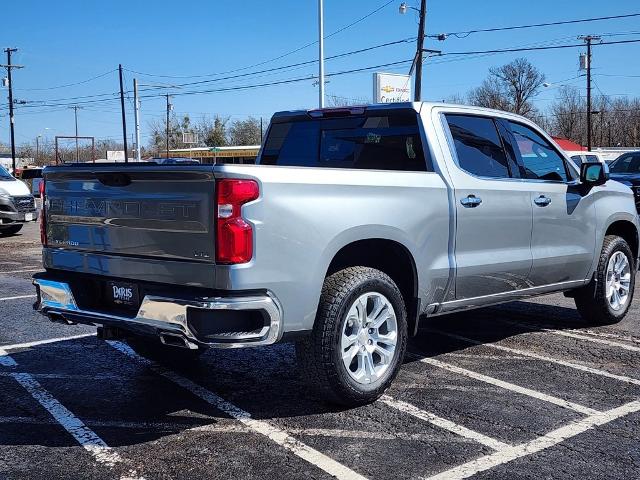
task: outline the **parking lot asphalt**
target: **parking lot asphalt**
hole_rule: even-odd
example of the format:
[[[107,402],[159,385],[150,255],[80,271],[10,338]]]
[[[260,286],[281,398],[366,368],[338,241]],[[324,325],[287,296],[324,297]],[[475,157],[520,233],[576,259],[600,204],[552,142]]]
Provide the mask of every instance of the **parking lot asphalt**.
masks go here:
[[[586,326],[575,311],[572,300],[555,295],[429,320],[409,344],[409,354],[394,385],[380,401],[357,409],[341,409],[323,403],[306,390],[297,370],[292,345],[236,350],[211,350],[193,365],[165,367],[138,356],[122,342],[97,340],[94,327],[55,325],[33,311],[34,291],[29,277],[41,269],[38,226],[31,223],[20,235],[0,240],[0,479],[63,478],[119,479],[192,478],[315,478],[560,479],[640,479],[640,314],[637,300],[621,324],[603,327]]]

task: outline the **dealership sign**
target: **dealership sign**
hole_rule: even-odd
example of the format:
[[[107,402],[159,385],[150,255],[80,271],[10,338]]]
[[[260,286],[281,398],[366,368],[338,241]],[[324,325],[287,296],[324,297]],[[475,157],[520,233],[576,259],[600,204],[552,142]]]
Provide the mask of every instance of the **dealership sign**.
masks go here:
[[[411,101],[411,83],[409,75],[376,72],[373,76],[374,89],[373,98],[373,103],[383,103],[404,102]]]

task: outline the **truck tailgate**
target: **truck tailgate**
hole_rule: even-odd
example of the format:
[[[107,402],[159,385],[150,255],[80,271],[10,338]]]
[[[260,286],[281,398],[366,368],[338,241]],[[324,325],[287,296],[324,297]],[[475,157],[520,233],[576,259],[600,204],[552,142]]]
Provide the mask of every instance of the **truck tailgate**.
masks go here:
[[[213,263],[215,258],[214,217],[215,180],[212,166],[104,165],[90,165],[53,167],[45,169],[46,193],[46,220],[47,242],[49,248],[157,259],[189,260],[199,262]]]

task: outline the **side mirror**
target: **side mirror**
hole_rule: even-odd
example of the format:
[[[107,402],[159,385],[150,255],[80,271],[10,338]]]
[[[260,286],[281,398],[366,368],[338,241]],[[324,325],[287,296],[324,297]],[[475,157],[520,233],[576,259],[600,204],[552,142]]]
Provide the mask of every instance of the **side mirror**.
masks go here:
[[[587,162],[580,165],[580,182],[589,186],[596,186],[604,184],[609,178],[609,169],[606,164],[598,162]]]

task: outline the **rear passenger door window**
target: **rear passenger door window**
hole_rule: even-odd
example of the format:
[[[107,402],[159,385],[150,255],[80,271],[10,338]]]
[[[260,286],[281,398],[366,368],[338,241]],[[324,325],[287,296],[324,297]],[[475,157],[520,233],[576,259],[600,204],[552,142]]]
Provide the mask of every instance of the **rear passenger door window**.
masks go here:
[[[446,114],[445,116],[454,144],[459,167],[467,172],[480,177],[497,178],[510,178],[509,166],[506,154],[494,120],[486,117],[454,114]]]
[[[566,182],[572,179],[564,159],[547,140],[531,128],[522,124],[510,121],[509,123],[516,143],[516,150],[520,157],[525,173],[526,178],[530,179],[560,182]]]

